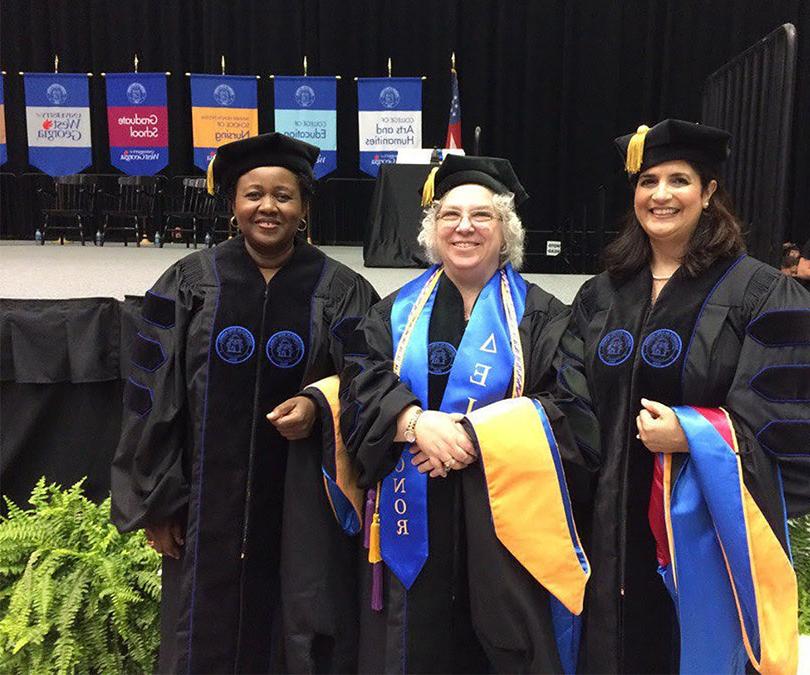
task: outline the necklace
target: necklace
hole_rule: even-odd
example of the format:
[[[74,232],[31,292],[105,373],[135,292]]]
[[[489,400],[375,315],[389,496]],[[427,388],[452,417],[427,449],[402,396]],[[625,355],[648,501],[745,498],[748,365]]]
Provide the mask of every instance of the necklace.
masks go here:
[[[658,276],[652,275],[652,279],[656,281],[666,280],[670,279],[673,275],[671,274],[667,276]]]

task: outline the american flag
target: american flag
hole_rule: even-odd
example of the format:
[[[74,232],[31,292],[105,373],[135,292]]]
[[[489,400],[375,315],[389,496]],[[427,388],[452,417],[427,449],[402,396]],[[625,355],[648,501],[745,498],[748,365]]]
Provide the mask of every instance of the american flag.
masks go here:
[[[452,94],[447,134],[445,144],[445,148],[461,148],[462,144],[461,131],[461,123],[460,104],[458,80],[456,70],[452,68],[451,73],[451,90]]]

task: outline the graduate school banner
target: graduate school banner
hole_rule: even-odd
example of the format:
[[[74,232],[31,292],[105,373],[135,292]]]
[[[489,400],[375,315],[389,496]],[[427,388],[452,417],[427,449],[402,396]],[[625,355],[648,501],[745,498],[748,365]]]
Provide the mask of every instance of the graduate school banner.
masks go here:
[[[396,162],[397,150],[422,147],[422,83],[420,78],[390,78],[358,78],[358,112],[360,168],[363,172],[376,177],[381,164]]]
[[[5,123],[4,98],[4,81],[2,76],[0,76],[0,165],[4,164],[7,160],[6,132]]]
[[[256,76],[236,76],[191,74],[190,76],[194,156],[194,164],[201,169],[206,170],[218,147],[226,143],[258,135],[257,86]]]
[[[274,84],[275,100],[275,131],[309,143],[320,148],[320,154],[314,167],[315,178],[319,179],[335,170],[337,166],[336,101],[336,78],[332,76],[317,77],[307,76],[276,76]]]
[[[85,74],[25,73],[24,78],[29,164],[52,176],[67,175],[80,172],[92,163],[88,79]]]
[[[108,73],[106,77],[107,107],[111,164],[128,175],[154,175],[168,164],[168,123],[166,78],[165,73]]]

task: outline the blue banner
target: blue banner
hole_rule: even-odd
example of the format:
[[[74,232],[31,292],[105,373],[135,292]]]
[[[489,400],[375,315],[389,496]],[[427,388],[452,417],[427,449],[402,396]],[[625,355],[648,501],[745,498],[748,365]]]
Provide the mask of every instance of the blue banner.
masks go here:
[[[306,142],[319,147],[321,152],[314,167],[315,178],[319,179],[335,170],[337,165],[336,78],[327,76],[322,77],[300,76],[296,77],[276,76],[274,84],[275,98],[275,131]]]
[[[29,164],[52,176],[67,175],[80,172],[92,163],[88,78],[86,74],[25,73],[24,78]]]
[[[154,175],[168,164],[168,124],[166,78],[165,73],[107,73],[106,78],[107,106],[111,164],[128,175]]]
[[[4,84],[3,77],[0,75],[0,165],[4,164],[7,160],[6,132],[5,123],[4,98]]]
[[[360,170],[376,178],[381,164],[396,162],[397,150],[422,147],[422,83],[420,78],[359,78],[358,83],[358,114]]]
[[[203,170],[206,170],[218,147],[226,143],[258,135],[257,86],[256,76],[240,76],[206,75],[195,74],[190,77],[194,157],[194,164]]]

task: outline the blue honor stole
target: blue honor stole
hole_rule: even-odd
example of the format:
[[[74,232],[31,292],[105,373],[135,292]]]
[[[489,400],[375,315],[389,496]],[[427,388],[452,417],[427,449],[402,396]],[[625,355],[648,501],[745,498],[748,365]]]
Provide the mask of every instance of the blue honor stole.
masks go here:
[[[798,603],[796,578],[789,558],[745,484],[736,436],[730,416],[723,408],[673,407],[689,443],[689,453],[677,474],[672,468],[672,456],[664,455],[655,459],[663,462],[664,508],[671,563],[659,570],[676,605],[681,635],[680,673],[718,672],[743,675],[749,660],[759,673],[796,673],[798,661]]]
[[[440,408],[442,412],[464,414],[509,396],[521,396],[523,384],[523,360],[517,325],[524,314],[527,289],[525,281],[508,264],[490,279],[480,293],[457,351]],[[410,589],[428,558],[427,474],[421,474],[411,462],[410,445],[406,445],[395,469],[381,481],[380,507],[380,542],[382,559],[406,589]],[[428,351],[430,319],[442,268],[433,266],[401,289],[392,307],[391,318],[394,359],[394,370],[426,409],[428,402]],[[507,390],[511,381],[513,385],[511,395]]]

